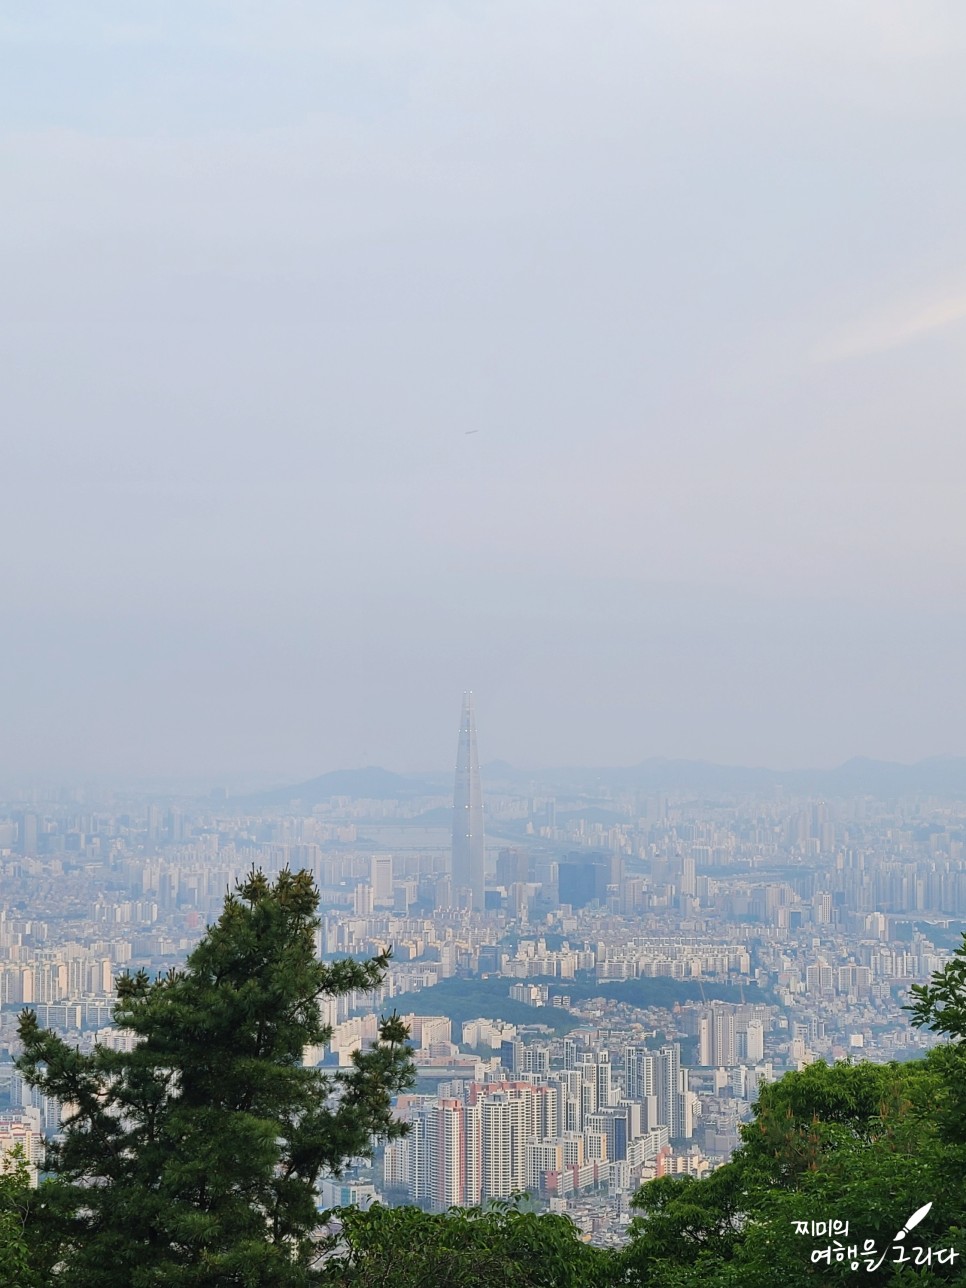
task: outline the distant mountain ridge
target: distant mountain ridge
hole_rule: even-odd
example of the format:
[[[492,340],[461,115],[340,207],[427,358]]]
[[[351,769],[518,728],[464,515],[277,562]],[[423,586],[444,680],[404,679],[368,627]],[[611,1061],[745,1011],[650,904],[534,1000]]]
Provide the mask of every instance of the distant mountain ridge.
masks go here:
[[[911,764],[856,757],[833,769],[775,770],[759,767],[719,765],[712,762],[651,758],[636,766],[607,769],[568,769],[547,772],[546,778],[562,786],[579,787],[596,786],[625,791],[690,791],[731,794],[782,789],[795,794],[834,796],[872,795],[890,797],[913,794],[952,796],[966,794],[966,757],[933,757]]]
[[[380,767],[372,767],[331,771],[317,777],[294,785],[279,787],[247,798],[252,805],[282,806],[298,800],[303,806],[313,806],[341,796],[357,799],[402,799],[437,794],[437,788],[417,777],[399,774]]]
[[[856,757],[833,769],[781,771],[758,767],[720,765],[704,761],[652,758],[630,767],[517,770],[503,760],[482,766],[483,785],[498,783],[523,792],[559,790],[660,791],[737,794],[782,789],[795,794],[827,796],[871,795],[889,798],[908,795],[966,796],[966,757],[941,756],[909,764]],[[436,796],[449,790],[450,774],[403,775],[377,766],[333,771],[294,785],[280,787],[246,798],[252,806],[286,806],[296,801],[308,808],[336,797],[404,800],[424,796]]]

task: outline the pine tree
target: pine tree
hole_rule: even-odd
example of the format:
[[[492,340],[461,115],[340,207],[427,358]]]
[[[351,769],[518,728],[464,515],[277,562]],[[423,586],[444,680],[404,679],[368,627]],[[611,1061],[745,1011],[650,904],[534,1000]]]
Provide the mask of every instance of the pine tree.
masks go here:
[[[308,872],[282,872],[274,884],[254,870],[225,902],[223,912],[187,959],[186,967],[152,980],[144,970],[118,978],[114,1022],[137,1039],[129,1053],[98,1046],[86,1055],[39,1027],[33,1011],[22,1012],[19,1029],[23,1050],[17,1066],[30,1084],[66,1104],[64,1137],[49,1153],[47,1166],[54,1176],[35,1208],[34,1247],[48,1281],[83,1288],[210,1285],[286,1288],[316,1283],[316,1182],[324,1172],[338,1174],[348,1159],[370,1155],[376,1139],[397,1137],[406,1129],[391,1117],[390,1097],[414,1081],[406,1028],[395,1015],[383,1020],[377,1046],[354,1054],[352,1068],[329,1073],[302,1065],[303,1050],[331,1035],[320,1020],[320,1000],[375,988],[384,977],[389,953],[364,962],[319,963],[314,950],[318,893]]]

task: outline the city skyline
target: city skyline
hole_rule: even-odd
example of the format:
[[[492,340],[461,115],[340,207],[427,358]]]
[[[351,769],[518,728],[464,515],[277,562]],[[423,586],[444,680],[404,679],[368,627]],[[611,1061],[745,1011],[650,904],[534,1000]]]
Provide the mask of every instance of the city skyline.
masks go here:
[[[951,1279],[966,1248],[953,1177],[966,1168],[958,1094],[966,1073],[966,173],[966,6],[935,0],[776,5],[768,0],[496,0],[484,5],[278,0],[272,5],[49,1],[0,14],[2,533],[0,617],[0,1264],[34,1284],[124,1276],[380,1280],[798,1284],[864,1269],[889,1277],[879,1243]]]
[[[567,1212],[596,1243],[625,1238],[629,1201],[639,1184],[659,1175],[705,1176],[731,1158],[762,1088],[819,1060],[916,1061],[936,1040],[908,1023],[908,991],[939,969],[966,926],[966,824],[963,795],[888,782],[884,794],[862,789],[825,796],[800,787],[648,791],[639,776],[608,783],[584,776],[549,792],[506,781],[488,797],[486,906],[477,911],[453,878],[452,794],[471,795],[475,708],[466,694],[458,739],[459,780],[414,783],[393,796],[394,777],[318,779],[314,793],[232,798],[221,791],[179,801],[113,791],[38,793],[32,804],[0,797],[0,865],[8,904],[0,912],[0,1152],[21,1142],[35,1168],[61,1122],[62,1104],[28,1085],[12,1065],[18,1013],[25,1007],[82,1051],[127,1048],[132,1036],[113,1025],[115,978],[121,972],[165,973],[183,961],[245,872],[305,872],[320,890],[317,950],[326,960],[370,957],[393,945],[386,977],[374,992],[327,999],[328,1039],[302,1054],[309,1067],[344,1068],[378,1036],[380,1014],[397,1012],[410,1031],[419,1083],[394,1106],[413,1131],[376,1158],[320,1185],[324,1203],[420,1202],[436,1209],[529,1189],[536,1204]]]

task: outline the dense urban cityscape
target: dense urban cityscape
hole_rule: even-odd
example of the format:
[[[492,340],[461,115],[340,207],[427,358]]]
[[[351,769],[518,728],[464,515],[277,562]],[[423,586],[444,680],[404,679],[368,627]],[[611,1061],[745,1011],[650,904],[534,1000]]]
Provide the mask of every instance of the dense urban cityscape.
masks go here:
[[[229,4],[47,1],[0,10],[2,612],[0,778],[0,1288],[774,1288],[966,1284],[966,524],[966,167],[966,6],[938,0],[784,5],[759,1]]]
[[[0,1147],[24,1144],[37,1178],[45,1139],[57,1136],[63,1107],[28,1086],[14,1068],[17,1014],[26,1007],[72,1043],[129,1049],[133,1036],[112,1024],[114,978],[120,972],[163,972],[184,959],[245,871],[308,870],[320,888],[323,910],[317,948],[322,959],[393,953],[382,988],[326,1003],[329,1042],[304,1053],[305,1064],[346,1067],[353,1052],[376,1041],[378,1017],[396,1010],[408,1025],[419,1082],[395,1104],[409,1134],[322,1184],[318,1205],[414,1203],[436,1211],[527,1191],[536,1205],[568,1213],[588,1238],[601,1245],[618,1242],[630,1218],[629,1201],[643,1180],[670,1174],[706,1175],[729,1159],[761,1086],[814,1061],[911,1059],[931,1043],[904,1014],[910,987],[940,969],[966,926],[966,805],[955,795],[803,796],[785,790],[650,790],[608,785],[608,774],[531,775],[528,791],[508,765],[479,766],[473,699],[464,696],[454,790],[442,775],[419,779],[371,769],[330,775],[290,788],[233,797],[221,789],[196,798],[74,789],[26,791],[0,808],[0,866],[5,897],[0,919]]]

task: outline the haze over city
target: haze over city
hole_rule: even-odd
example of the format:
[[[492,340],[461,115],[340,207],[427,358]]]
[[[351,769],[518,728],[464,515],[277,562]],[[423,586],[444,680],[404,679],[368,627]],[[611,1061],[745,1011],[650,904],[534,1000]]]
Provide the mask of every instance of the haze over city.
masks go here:
[[[0,17],[0,154],[4,168],[2,453],[4,548],[1,576],[2,777],[272,774],[281,781],[364,764],[414,771],[451,766],[460,691],[477,691],[480,756],[525,766],[632,764],[656,754],[778,767],[830,766],[859,754],[904,761],[965,751],[963,481],[966,308],[966,173],[956,164],[966,123],[966,11],[947,3],[671,4],[328,5],[281,2],[265,6],[29,5]]]

